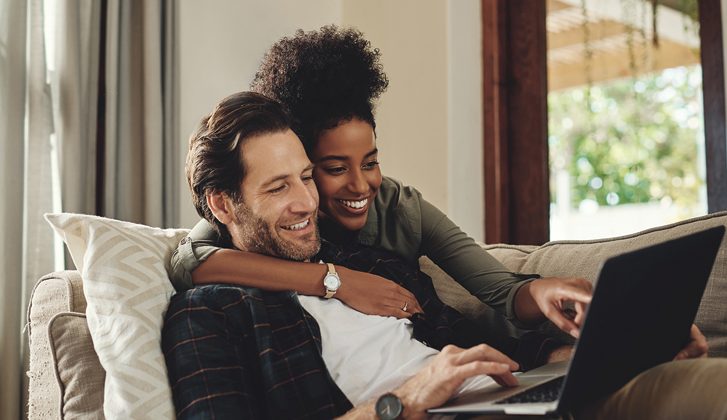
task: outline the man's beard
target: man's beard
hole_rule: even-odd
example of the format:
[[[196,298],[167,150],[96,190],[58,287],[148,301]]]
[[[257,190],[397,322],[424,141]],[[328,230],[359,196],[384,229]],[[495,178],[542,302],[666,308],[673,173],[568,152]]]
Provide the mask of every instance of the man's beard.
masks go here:
[[[235,224],[238,231],[238,238],[233,238],[233,242],[238,242],[246,251],[278,257],[296,261],[305,261],[318,253],[320,246],[319,234],[315,216],[311,216],[310,223],[315,224],[315,230],[303,241],[292,241],[284,239],[274,233],[274,228],[262,218],[254,214],[249,207],[240,201],[234,205]]]

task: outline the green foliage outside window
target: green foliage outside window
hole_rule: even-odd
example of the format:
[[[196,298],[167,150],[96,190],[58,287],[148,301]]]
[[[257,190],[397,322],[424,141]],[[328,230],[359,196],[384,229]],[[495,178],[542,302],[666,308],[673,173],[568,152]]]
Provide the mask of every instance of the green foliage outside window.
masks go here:
[[[594,201],[603,206],[660,201],[687,209],[696,207],[699,202],[699,189],[704,182],[698,171],[698,145],[703,142],[701,108],[701,70],[699,66],[666,69],[662,72],[608,82],[588,88],[578,88],[549,94],[549,140],[552,183],[557,170],[566,170],[571,176],[571,206],[577,207],[586,200]]]

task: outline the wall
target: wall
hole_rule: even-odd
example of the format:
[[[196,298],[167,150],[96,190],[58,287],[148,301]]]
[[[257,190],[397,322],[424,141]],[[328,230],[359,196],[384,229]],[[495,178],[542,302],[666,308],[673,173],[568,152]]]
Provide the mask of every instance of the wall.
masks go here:
[[[216,0],[205,1],[181,1],[177,3],[178,23],[178,85],[179,93],[178,130],[182,144],[180,160],[180,177],[183,171],[189,136],[203,116],[208,114],[219,100],[232,93],[247,89],[266,49],[282,36],[294,33],[296,29],[312,30],[326,24],[339,22],[341,18],[341,0],[268,0],[264,1]],[[192,205],[188,187],[186,181],[180,183],[180,227],[192,227],[199,219]]]
[[[482,57],[482,34],[480,1],[448,1],[448,148],[449,152],[448,215],[476,240],[484,241],[484,185],[483,140]]]
[[[378,142],[383,172],[418,188],[426,199],[444,211],[477,240],[483,237],[482,147],[481,142],[481,69],[479,0],[378,0],[256,1],[216,0],[203,3],[179,2],[179,80],[180,98],[179,127],[186,154],[187,136],[201,117],[223,96],[247,87],[264,52],[274,41],[298,28],[313,29],[329,23],[358,27],[382,54],[382,63],[390,80],[389,89],[381,98],[376,111]],[[192,226],[198,218],[189,201],[187,186],[184,182],[181,186],[181,226]]]
[[[446,3],[438,1],[405,0],[401,1],[373,0],[369,1],[345,0],[343,12],[343,23],[360,29],[366,36],[382,53],[382,63],[390,82],[387,92],[382,95],[376,112],[378,143],[382,172],[418,188],[429,201],[443,210],[447,209],[448,156],[447,143],[447,76]]]

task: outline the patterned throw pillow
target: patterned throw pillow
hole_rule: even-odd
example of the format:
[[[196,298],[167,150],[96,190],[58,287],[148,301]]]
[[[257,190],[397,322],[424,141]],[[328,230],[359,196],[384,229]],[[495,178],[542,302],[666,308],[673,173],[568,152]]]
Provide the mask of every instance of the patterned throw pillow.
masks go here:
[[[87,319],[95,349],[106,372],[104,396],[104,416],[109,419],[174,419],[174,410],[160,343],[163,318],[170,298],[174,291],[167,274],[170,257],[177,244],[189,231],[180,229],[161,229],[95,216],[63,213],[46,215],[46,220],[64,240],[82,277],[84,293],[87,301]]]

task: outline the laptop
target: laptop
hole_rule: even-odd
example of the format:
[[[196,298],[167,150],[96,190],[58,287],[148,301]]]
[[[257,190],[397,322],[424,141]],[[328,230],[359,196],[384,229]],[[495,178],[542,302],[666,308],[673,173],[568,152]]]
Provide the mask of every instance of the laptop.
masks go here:
[[[570,361],[549,364],[518,375],[519,386],[511,388],[503,388],[496,384],[461,395],[441,407],[428,410],[429,413],[454,414],[466,413],[546,415],[569,412],[587,403],[614,392],[640,373],[659,364],[671,361],[689,340],[690,329],[695,317],[725,231],[724,226],[719,226],[609,258],[602,264],[581,332]]]

